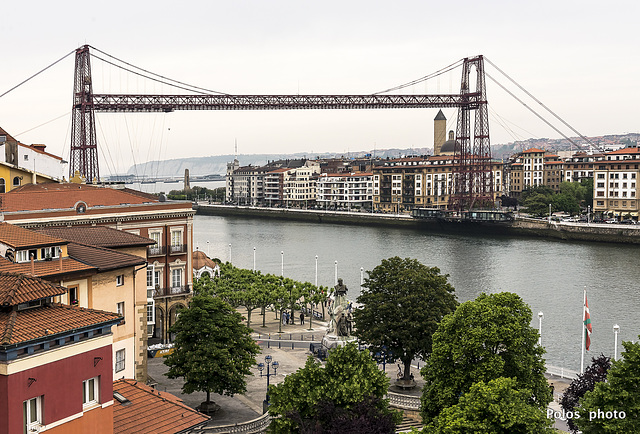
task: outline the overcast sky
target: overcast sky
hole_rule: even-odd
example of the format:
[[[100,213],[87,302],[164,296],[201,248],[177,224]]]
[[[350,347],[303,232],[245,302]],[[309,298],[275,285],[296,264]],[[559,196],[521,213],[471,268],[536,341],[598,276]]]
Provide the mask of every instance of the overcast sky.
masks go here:
[[[196,86],[232,94],[370,94],[428,75],[465,57],[482,54],[587,137],[640,131],[638,111],[640,66],[639,2],[635,1],[423,1],[333,1],[253,0],[76,2],[62,1],[9,2],[2,7],[0,95],[84,43],[142,68]],[[164,114],[97,114],[101,172],[104,176],[147,160],[227,154],[233,154],[236,141],[239,154],[304,152],[310,155],[326,151],[345,153],[358,150],[433,147],[433,121],[438,109],[400,109],[392,110],[228,111],[187,111]],[[74,59],[73,55],[0,99],[0,126],[26,144],[45,143],[48,151],[69,159]],[[534,137],[561,137],[487,78],[492,145]],[[172,89],[143,80],[92,59],[94,93],[177,93]],[[452,73],[401,91],[408,93],[459,93],[461,72],[459,68]],[[485,71],[504,85],[513,86],[488,63]],[[456,110],[447,108],[448,129],[455,129]],[[576,135],[554,121],[565,135]],[[533,101],[526,102],[551,120]]]

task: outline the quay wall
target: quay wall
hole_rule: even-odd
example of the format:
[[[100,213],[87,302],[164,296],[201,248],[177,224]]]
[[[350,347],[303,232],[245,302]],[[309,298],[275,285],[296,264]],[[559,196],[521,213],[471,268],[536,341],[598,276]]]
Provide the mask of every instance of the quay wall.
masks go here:
[[[420,230],[455,233],[488,234],[512,236],[541,237],[562,240],[632,244],[640,244],[640,225],[630,225],[598,223],[548,222],[544,220],[521,217],[510,223],[491,223],[420,220],[407,215],[353,212],[310,210],[205,204],[194,204],[193,208],[201,215],[231,216],[300,221],[315,223],[324,223],[404,227]]]

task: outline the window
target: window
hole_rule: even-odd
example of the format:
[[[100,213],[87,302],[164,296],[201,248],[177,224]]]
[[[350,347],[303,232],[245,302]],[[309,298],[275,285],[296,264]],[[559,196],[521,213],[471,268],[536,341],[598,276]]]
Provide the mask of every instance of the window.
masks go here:
[[[180,246],[182,243],[182,232],[181,230],[171,231],[171,245],[174,246]]]
[[[148,302],[147,307],[147,325],[151,324],[155,324],[155,304],[153,300],[152,300]]]
[[[16,251],[16,262],[20,263],[21,262],[28,262],[29,260],[29,252],[26,250]]]
[[[117,305],[117,314],[123,316],[124,316],[124,302],[118,302]]]
[[[116,284],[117,286],[121,286],[124,285],[124,275],[118,275],[116,278]]]
[[[21,177],[16,176],[16,177],[13,178],[13,186],[15,187],[20,186],[21,181]]]
[[[32,398],[23,402],[23,414],[24,432],[37,432],[37,430],[42,423],[42,402],[43,396]]]
[[[48,260],[52,259],[59,258],[60,251],[60,247],[48,247],[44,248],[40,248],[40,258],[44,260]]]
[[[122,349],[115,352],[115,372],[119,372],[125,369],[125,360],[126,350]]]
[[[149,232],[149,238],[153,240],[156,244],[150,247],[150,249],[152,254],[160,254],[161,252],[161,245],[162,247],[161,237],[162,233],[159,231],[150,232],[152,231]]]
[[[72,305],[78,305],[78,286],[74,286],[72,287],[68,287],[68,294],[69,304]]]
[[[171,270],[171,276],[172,288],[182,287],[182,274],[183,270],[180,268],[176,269]]]
[[[99,402],[99,377],[95,377],[90,379],[83,381],[83,405],[84,407],[95,404]]]
[[[4,178],[0,178],[0,193],[5,193],[5,182]]]

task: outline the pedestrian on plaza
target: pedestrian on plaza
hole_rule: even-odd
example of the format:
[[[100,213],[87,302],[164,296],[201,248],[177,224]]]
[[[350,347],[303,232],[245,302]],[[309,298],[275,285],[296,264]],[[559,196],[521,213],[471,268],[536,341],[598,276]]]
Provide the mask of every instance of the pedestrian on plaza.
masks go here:
[[[285,317],[285,325],[288,325],[289,324],[290,314],[287,312],[284,313]]]
[[[304,319],[305,317],[303,312],[301,312],[300,315],[300,322],[302,326],[304,323]]]

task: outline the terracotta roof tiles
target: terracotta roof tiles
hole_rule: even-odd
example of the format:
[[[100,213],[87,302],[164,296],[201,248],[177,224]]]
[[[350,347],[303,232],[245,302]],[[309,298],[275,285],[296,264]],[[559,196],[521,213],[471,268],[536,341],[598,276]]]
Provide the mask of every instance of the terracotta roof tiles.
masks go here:
[[[15,273],[0,272],[0,305],[11,306],[15,306],[19,304],[38,300],[49,297],[65,294],[67,290],[58,285],[53,284],[38,278]]]
[[[48,277],[76,272],[86,271],[95,272],[98,268],[69,257],[64,257],[61,259],[56,259],[49,261],[34,261],[33,265],[33,269],[35,276]],[[22,263],[14,263],[0,256],[0,270],[6,272],[32,274],[32,266],[30,262]]]
[[[67,244],[67,242],[59,238],[52,236],[36,232],[14,225],[8,223],[0,222],[0,242],[14,248],[20,248],[22,249],[61,245]]]
[[[123,379],[113,382],[113,391],[119,393],[131,403],[123,404],[116,398],[113,405],[114,425],[114,432],[123,434],[130,433],[151,432],[159,434],[177,433],[207,422],[211,418],[185,405],[181,400],[167,392],[160,392],[140,382],[129,379]]]
[[[0,345],[14,345],[58,334],[71,332],[82,328],[118,322],[122,317],[118,314],[92,309],[88,309],[54,303],[53,304],[21,310],[0,311]]]
[[[68,247],[69,255],[78,260],[93,266],[97,267],[99,271],[104,271],[133,266],[146,264],[146,259],[139,256],[124,253],[105,248],[85,245],[77,243],[70,243]]]
[[[151,239],[123,231],[103,226],[97,226],[85,227],[73,226],[71,227],[52,227],[34,228],[33,231],[58,238],[88,245],[113,248],[118,247],[147,246],[156,243]]]

